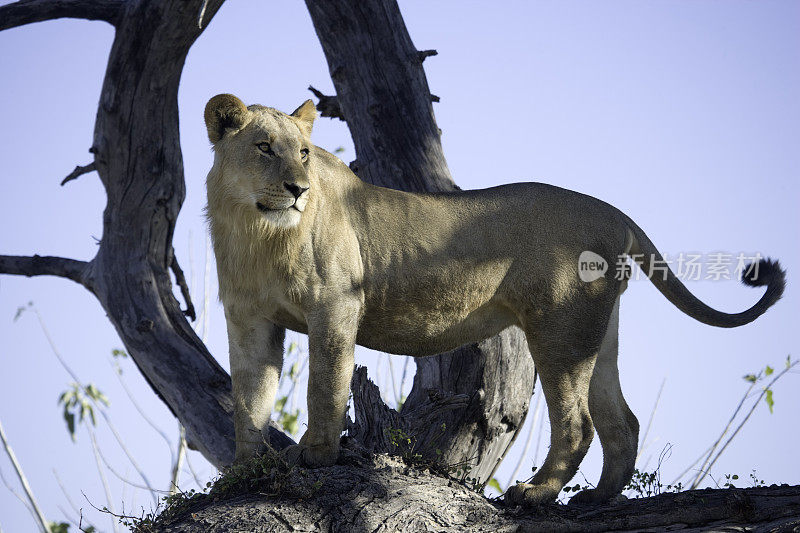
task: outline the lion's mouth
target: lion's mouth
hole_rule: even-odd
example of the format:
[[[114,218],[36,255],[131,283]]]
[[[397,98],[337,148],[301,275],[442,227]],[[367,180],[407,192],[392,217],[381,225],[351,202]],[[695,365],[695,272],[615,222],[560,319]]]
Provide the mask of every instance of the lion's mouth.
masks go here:
[[[260,202],[256,202],[256,208],[263,213],[267,213],[287,210],[293,208],[299,212],[303,212],[297,207],[296,202],[289,206],[278,208],[271,208],[267,206]]]

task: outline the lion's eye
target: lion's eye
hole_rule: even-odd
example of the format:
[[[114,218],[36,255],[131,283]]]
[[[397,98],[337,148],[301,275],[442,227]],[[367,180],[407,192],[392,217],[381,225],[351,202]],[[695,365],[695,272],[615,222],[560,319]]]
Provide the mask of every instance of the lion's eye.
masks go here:
[[[304,148],[300,150],[301,157],[304,161],[305,160],[308,158],[309,153],[309,149],[305,148]]]
[[[271,148],[270,143],[266,142],[261,142],[256,145],[258,149],[262,152],[267,154],[271,154],[272,152]]]

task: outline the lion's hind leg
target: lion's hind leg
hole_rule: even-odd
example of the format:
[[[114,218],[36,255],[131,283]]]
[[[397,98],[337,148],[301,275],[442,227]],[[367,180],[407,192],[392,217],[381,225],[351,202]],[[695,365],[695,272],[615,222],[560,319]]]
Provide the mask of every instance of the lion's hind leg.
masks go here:
[[[618,495],[630,480],[633,473],[636,459],[639,428],[639,423],[627,404],[621,390],[617,363],[618,347],[619,296],[616,301],[596,363],[589,390],[589,405],[591,416],[603,449],[603,467],[601,476],[596,488],[582,491],[573,497],[569,503],[599,502],[608,500]]]
[[[544,336],[540,330],[538,336],[532,331],[526,333],[548,407],[551,430],[551,445],[544,463],[536,472],[531,483],[519,483],[509,488],[505,496],[506,501],[514,505],[537,505],[555,500],[563,487],[575,474],[590,445],[594,432],[589,407],[589,385],[595,362],[597,347],[576,347],[563,340],[574,338],[569,328],[559,328],[555,335]],[[544,337],[551,339],[547,345],[530,340]]]

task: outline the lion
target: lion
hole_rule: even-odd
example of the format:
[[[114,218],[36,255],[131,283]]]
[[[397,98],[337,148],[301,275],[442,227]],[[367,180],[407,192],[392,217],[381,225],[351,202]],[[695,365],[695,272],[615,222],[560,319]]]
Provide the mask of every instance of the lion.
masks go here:
[[[603,470],[596,488],[580,492],[572,499],[583,502],[605,501],[619,494],[633,474],[640,425],[622,395],[617,367],[619,302],[628,280],[608,269],[582,281],[579,262],[582,253],[615,264],[618,257],[631,257],[646,273],[664,259],[642,229],[619,210],[593,197],[542,183],[519,183],[479,190],[431,194],[406,193],[362,182],[341,160],[309,141],[317,110],[310,99],[289,115],[261,105],[248,106],[231,94],[213,96],[205,108],[205,120],[215,156],[207,181],[207,210],[229,339],[237,462],[257,454],[267,429],[282,366],[285,328],[309,335],[308,428],[298,443],[286,451],[287,456],[310,466],[332,465],[337,459],[353,370],[355,344],[394,354],[430,356],[490,337],[513,325],[525,332],[549,411],[552,441],[546,459],[530,483],[517,483],[504,496],[512,504],[534,505],[554,500],[579,467],[597,430],[603,451]],[[748,310],[734,314],[719,312],[694,297],[669,268],[649,279],[676,308],[699,321],[716,327],[736,327],[754,321],[782,296],[786,275],[777,261],[762,259],[751,264],[743,281],[747,286],[767,286],[764,295]]]

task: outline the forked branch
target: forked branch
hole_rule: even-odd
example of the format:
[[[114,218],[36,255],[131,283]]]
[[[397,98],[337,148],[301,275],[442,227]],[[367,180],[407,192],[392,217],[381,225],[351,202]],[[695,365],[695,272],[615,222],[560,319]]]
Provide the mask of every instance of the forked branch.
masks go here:
[[[115,25],[118,18],[124,7],[124,2],[120,0],[21,0],[0,7],[0,31],[28,24],[61,18],[73,18],[91,20],[101,20]]]
[[[43,275],[51,275],[70,279],[82,285],[91,291],[90,279],[88,274],[91,263],[83,261],[53,256],[16,256],[0,255],[0,274],[23,275],[29,277]]]

